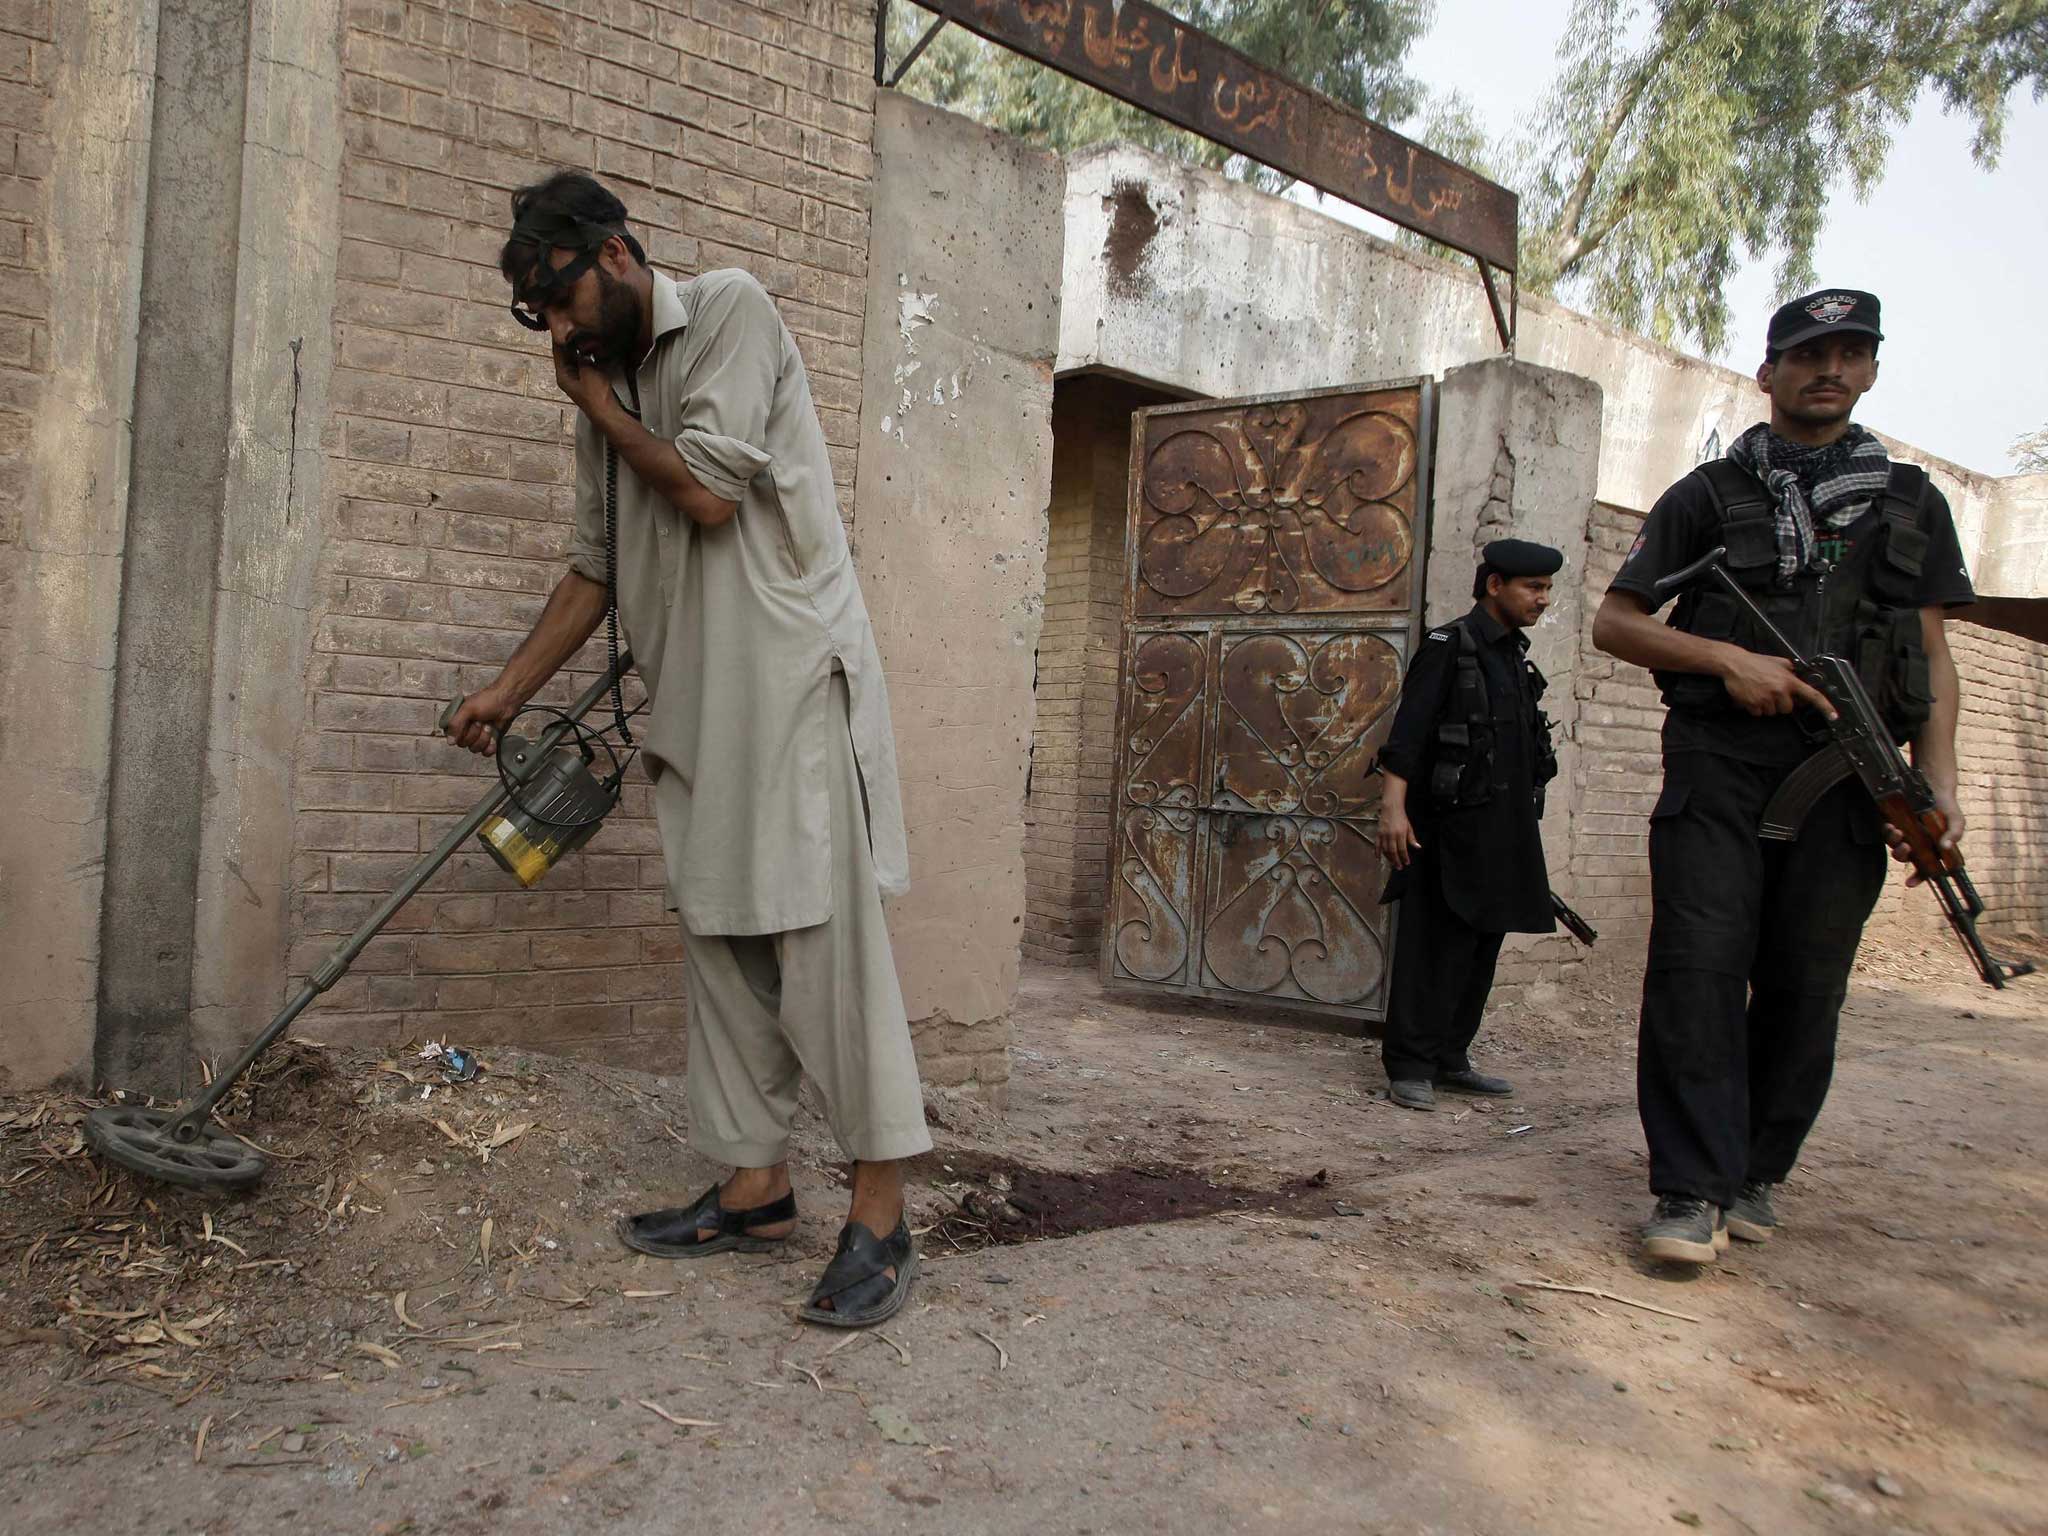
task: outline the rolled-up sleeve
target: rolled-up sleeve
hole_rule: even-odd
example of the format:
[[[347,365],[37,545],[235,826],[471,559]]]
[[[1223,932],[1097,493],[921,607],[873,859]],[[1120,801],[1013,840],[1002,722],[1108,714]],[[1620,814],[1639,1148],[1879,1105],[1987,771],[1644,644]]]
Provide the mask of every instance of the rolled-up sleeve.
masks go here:
[[[602,491],[602,448],[593,425],[579,411],[575,431],[575,487],[574,524],[568,556],[570,570],[601,585],[607,578],[605,554]]]
[[[690,473],[711,493],[728,501],[740,501],[749,482],[774,462],[765,448],[769,415],[784,360],[785,333],[779,315],[766,291],[749,274],[734,270],[707,275],[697,284],[690,324],[709,338],[685,382],[682,426],[674,442]]]

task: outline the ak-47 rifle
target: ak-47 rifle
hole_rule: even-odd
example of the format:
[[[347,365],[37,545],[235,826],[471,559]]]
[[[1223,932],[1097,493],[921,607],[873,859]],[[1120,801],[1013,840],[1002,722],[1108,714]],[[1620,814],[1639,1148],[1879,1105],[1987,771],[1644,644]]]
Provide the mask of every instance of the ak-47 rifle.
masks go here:
[[[1597,942],[1598,933],[1584,918],[1552,892],[1550,898],[1554,913],[1561,925],[1579,942],[1589,948]]]
[[[1828,724],[1829,743],[1792,770],[1764,808],[1759,836],[1769,841],[1795,840],[1809,812],[1823,795],[1853,773],[1900,839],[1918,876],[1934,888],[1947,918],[1989,986],[2002,989],[2008,980],[2033,973],[2033,964],[1993,958],[1977,933],[1976,920],[1985,910],[1957,849],[1939,844],[1947,825],[1926,778],[1901,752],[1853,666],[1843,658],[1825,654],[1809,659],[1780,631],[1724,567],[1725,548],[1718,547],[1690,565],[1655,584],[1659,596],[1687,587],[1703,576],[1718,581],[1792,664],[1798,676],[1825,696],[1837,713]]]

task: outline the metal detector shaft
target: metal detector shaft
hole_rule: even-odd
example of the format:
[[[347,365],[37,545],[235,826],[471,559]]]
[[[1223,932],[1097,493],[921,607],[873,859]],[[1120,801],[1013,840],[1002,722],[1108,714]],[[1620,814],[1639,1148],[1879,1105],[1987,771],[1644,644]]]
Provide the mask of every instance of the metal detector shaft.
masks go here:
[[[498,782],[432,850],[412,866],[397,887],[329,957],[301,990],[228,1068],[217,1073],[211,1083],[164,1130],[181,1141],[195,1136],[229,1088],[308,1006],[343,977],[368,943],[510,796],[502,782]],[[622,651],[617,661],[572,704],[568,712],[571,721],[579,720],[605,697],[633,664],[630,652]],[[571,730],[571,722],[558,720],[544,731],[524,770],[515,773],[515,783],[532,773]]]

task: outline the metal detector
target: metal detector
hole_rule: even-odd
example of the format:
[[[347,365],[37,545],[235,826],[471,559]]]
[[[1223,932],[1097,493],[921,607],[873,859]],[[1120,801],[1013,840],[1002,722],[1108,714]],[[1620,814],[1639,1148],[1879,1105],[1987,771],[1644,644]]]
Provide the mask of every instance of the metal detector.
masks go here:
[[[557,859],[586,841],[618,799],[622,776],[634,753],[620,696],[614,691],[632,665],[631,652],[621,652],[605,672],[566,711],[533,705],[527,710],[552,720],[535,743],[501,732],[496,751],[498,781],[435,847],[409,869],[397,887],[337,949],[264,1030],[197,1096],[170,1108],[113,1105],[89,1112],[84,1127],[88,1145],[106,1160],[159,1181],[195,1188],[242,1188],[256,1183],[269,1162],[260,1150],[211,1123],[211,1113],[232,1086],[311,1003],[341,979],[370,941],[468,839],[481,834],[492,859],[529,887]],[[609,694],[614,696],[615,723],[600,730],[585,730],[580,720]],[[596,746],[610,753],[610,774],[602,781],[590,772]],[[604,738],[616,730],[630,749],[623,760]],[[507,828],[518,834],[519,860],[507,861]],[[457,697],[440,716],[443,731],[463,701]]]

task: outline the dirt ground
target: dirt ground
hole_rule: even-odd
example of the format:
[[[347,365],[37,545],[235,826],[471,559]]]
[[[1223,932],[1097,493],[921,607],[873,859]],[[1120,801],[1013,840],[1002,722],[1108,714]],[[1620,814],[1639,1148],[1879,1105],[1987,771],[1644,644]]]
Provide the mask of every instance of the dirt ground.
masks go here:
[[[697,1193],[715,1172],[685,1147],[681,1082],[555,1058],[489,1052],[483,1078],[448,1088],[425,1062],[295,1046],[266,1060],[232,1120],[278,1158],[254,1195],[187,1195],[106,1171],[83,1151],[78,1100],[0,1100],[0,1529],[165,1532],[801,1531],[1064,1532],[1933,1532],[2048,1532],[2048,1346],[2041,1275],[2048,1264],[2048,980],[1989,993],[1934,945],[1873,944],[1846,1015],[1835,1095],[1782,1202],[1788,1230],[1689,1281],[1641,1265],[1631,1237],[1648,1204],[1632,1096],[1633,979],[1610,971],[1489,1019],[1483,1060],[1521,1085],[1513,1101],[1452,1101],[1431,1117],[1389,1107],[1358,1040],[1237,1012],[1140,1006],[1066,970],[1026,974],[1009,1113],[937,1095],[939,1151],[918,1164],[913,1205],[926,1267],[912,1305],[878,1337],[804,1329],[789,1312],[829,1254],[844,1192],[822,1131],[807,1123],[796,1184],[808,1216],[789,1254],[672,1264],[627,1255],[609,1235],[617,1213]]]

